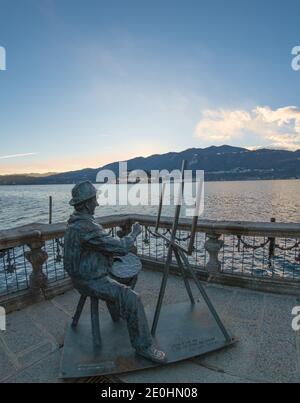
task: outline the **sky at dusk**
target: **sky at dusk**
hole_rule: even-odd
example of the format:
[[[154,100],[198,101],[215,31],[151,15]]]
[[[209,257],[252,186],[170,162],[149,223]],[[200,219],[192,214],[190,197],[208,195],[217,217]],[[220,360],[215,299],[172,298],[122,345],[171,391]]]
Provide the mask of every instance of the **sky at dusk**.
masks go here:
[[[109,162],[171,151],[181,151],[188,148],[227,144],[251,148],[262,147],[300,149],[300,72],[292,69],[292,49],[300,44],[300,0],[32,0],[0,0],[0,46],[6,50],[6,70],[0,72],[0,174],[38,172],[55,172],[102,166]]]

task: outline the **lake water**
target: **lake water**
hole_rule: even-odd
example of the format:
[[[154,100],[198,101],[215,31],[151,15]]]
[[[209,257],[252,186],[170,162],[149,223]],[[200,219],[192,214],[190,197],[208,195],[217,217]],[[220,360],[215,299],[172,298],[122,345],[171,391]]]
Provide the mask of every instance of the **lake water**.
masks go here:
[[[220,220],[235,220],[268,221],[275,216],[278,222],[300,222],[300,180],[281,181],[212,182],[205,184],[205,208],[202,218]],[[53,185],[49,186],[0,186],[0,229],[12,228],[34,222],[48,223],[49,196],[53,196],[53,222],[59,222],[67,220],[73,209],[68,205],[73,185]],[[268,246],[254,251],[241,248],[242,255],[237,250],[237,240],[229,235],[226,239],[224,248],[220,256],[223,262],[223,271],[231,273],[241,273],[258,276],[274,276],[300,279],[300,247],[294,249],[288,253],[277,249],[276,254],[272,261],[268,261]],[[0,252],[0,296],[28,287],[28,278],[30,271],[30,265],[25,266],[23,246],[10,251]],[[47,273],[49,281],[54,281],[65,276],[59,245],[56,240],[45,245],[49,257],[48,262],[44,269]],[[147,207],[98,207],[97,216],[126,213],[157,214],[157,206]],[[141,251],[148,248],[150,254],[162,259],[166,250],[162,241],[159,247],[155,243],[150,247],[145,244],[142,235],[138,241],[138,247]],[[206,257],[204,246],[205,234],[199,234],[198,255],[193,257],[196,265],[204,265]],[[165,207],[163,214],[173,216],[172,209]],[[295,240],[287,240],[286,246],[294,245]],[[263,241],[259,238],[257,242]]]
[[[205,208],[202,218],[220,220],[235,220],[268,221],[273,217],[279,222],[300,222],[300,180],[254,181],[232,182],[209,182],[205,184]],[[0,186],[0,229],[10,228],[34,222],[48,223],[48,210],[49,196],[53,196],[53,222],[66,221],[72,210],[68,203],[73,185],[47,185],[43,186]],[[124,206],[118,207],[110,207],[106,206],[98,208],[96,215],[101,216],[113,214],[129,213],[131,212],[156,215],[158,206],[146,207],[128,207]],[[170,212],[165,208],[164,214],[169,216]]]

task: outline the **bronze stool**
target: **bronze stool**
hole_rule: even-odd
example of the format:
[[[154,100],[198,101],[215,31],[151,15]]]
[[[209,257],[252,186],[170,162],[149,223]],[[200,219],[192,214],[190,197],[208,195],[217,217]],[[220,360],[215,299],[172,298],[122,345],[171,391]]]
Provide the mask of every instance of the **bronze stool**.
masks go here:
[[[81,294],[71,326],[75,329],[77,326],[85,304],[88,297],[90,297],[91,303],[91,322],[93,342],[95,347],[101,347],[101,334],[100,330],[99,309],[99,298],[90,296],[89,295]],[[113,302],[106,302],[107,307],[111,317],[114,322],[118,322],[119,318],[118,310]],[[122,279],[112,276],[116,280],[125,285],[134,289],[137,281],[137,275],[130,278]]]
[[[95,297],[90,297],[91,303],[91,320],[92,332],[93,342],[96,348],[97,347],[101,347],[101,335],[100,331],[99,308],[99,299]],[[89,297],[86,295],[81,295],[72,323],[72,328],[76,328],[83,310],[86,300]]]

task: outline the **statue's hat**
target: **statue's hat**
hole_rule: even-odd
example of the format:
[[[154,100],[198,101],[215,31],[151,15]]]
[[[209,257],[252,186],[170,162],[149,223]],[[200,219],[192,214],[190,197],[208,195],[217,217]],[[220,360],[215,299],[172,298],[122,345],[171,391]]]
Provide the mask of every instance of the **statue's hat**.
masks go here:
[[[93,184],[89,181],[85,181],[75,185],[75,186],[72,190],[72,198],[70,202],[68,203],[72,206],[74,206],[81,203],[91,199],[97,196],[97,191]]]

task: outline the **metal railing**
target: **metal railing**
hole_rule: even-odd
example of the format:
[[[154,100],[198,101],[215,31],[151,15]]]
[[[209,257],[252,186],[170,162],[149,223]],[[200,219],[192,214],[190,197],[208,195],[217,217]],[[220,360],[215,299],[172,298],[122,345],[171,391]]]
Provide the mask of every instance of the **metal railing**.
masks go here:
[[[224,222],[205,220],[198,222],[193,254],[189,258],[190,262],[197,270],[207,272],[210,276],[223,274],[258,279],[277,279],[286,282],[300,283],[300,224],[265,223],[253,222]],[[29,290],[34,293],[42,291],[49,286],[67,277],[63,265],[63,257],[64,247],[63,240],[66,224],[34,224],[6,231],[0,231],[0,296],[9,295],[21,290]],[[97,219],[113,236],[122,236],[129,232],[132,223],[139,221],[143,227],[142,233],[138,238],[136,244],[138,254],[147,261],[163,263],[167,253],[167,246],[164,240],[155,236],[154,230],[156,217],[143,215],[116,215]],[[181,245],[187,247],[190,236],[191,220],[183,218],[180,222],[177,240]],[[167,236],[172,226],[172,218],[161,218],[160,231]]]

